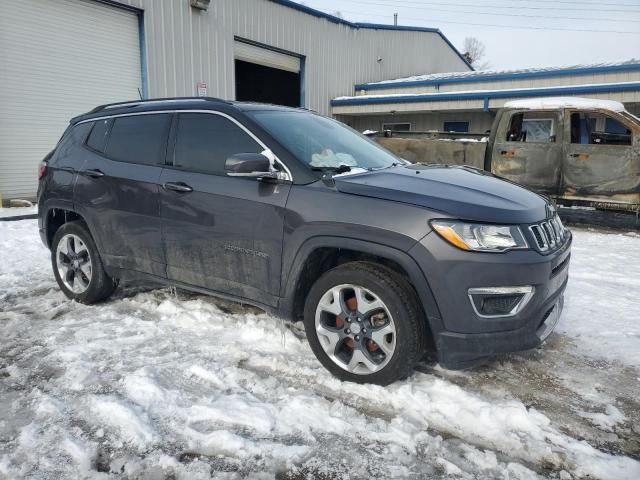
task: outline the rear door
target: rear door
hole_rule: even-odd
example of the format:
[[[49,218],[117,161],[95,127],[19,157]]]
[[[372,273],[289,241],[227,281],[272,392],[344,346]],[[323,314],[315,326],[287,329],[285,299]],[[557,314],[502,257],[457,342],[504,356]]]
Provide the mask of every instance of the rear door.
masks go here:
[[[507,112],[504,119],[498,129],[492,155],[491,170],[497,175],[547,194],[556,194],[559,189],[561,172],[562,148],[562,131],[560,127],[560,114],[556,111],[535,111],[528,110]]]
[[[86,160],[77,179],[74,192],[76,208],[88,222],[103,258],[109,265],[165,277],[165,260],[161,237],[161,224],[159,214],[158,183],[165,159],[167,141],[172,115],[167,113],[148,113],[96,120],[85,144]]]
[[[636,192],[640,183],[640,174],[638,153],[633,150],[634,135],[632,126],[626,119],[611,112],[587,111],[569,111],[570,121],[566,133],[570,140],[566,146],[564,163],[564,195],[609,195]]]
[[[267,147],[234,119],[222,113],[186,113],[177,114],[177,124],[171,150],[171,165],[167,165],[161,176],[161,212],[166,253],[168,278],[184,283],[272,305],[279,291],[284,221],[284,209],[291,185],[251,179],[225,176],[224,161],[233,154],[262,152]]]

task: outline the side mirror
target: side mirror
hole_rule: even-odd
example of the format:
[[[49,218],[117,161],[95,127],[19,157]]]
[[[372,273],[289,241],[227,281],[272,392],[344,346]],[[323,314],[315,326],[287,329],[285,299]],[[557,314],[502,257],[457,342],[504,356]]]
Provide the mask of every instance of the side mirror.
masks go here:
[[[238,154],[234,154],[225,161],[225,168],[227,175],[232,176],[254,178],[278,178],[278,172],[272,169],[270,159],[261,153],[242,153]]]

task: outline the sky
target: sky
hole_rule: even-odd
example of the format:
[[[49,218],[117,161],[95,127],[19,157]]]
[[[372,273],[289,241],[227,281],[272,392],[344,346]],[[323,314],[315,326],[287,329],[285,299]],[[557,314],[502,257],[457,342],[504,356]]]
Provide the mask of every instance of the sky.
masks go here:
[[[628,60],[633,58],[640,59],[640,0],[586,0],[580,1],[554,0],[295,0],[310,7],[332,14],[339,12],[342,17],[349,21],[393,24],[393,13],[398,13],[398,24],[439,28],[460,51],[467,36],[478,38],[486,47],[486,59],[492,69],[504,69],[602,63]]]

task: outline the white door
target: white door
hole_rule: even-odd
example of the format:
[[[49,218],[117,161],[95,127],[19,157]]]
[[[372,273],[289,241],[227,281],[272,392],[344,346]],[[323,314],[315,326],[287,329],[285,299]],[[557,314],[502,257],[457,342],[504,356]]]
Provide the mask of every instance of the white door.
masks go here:
[[[291,55],[237,40],[234,43],[234,53],[235,59],[292,72],[295,73],[300,73],[301,66],[299,57]]]
[[[37,164],[55,145],[72,117],[85,112],[102,103],[138,99],[141,86],[141,67],[138,17],[136,13],[89,0],[1,0],[0,5],[0,194],[5,198],[34,197],[37,189]]]

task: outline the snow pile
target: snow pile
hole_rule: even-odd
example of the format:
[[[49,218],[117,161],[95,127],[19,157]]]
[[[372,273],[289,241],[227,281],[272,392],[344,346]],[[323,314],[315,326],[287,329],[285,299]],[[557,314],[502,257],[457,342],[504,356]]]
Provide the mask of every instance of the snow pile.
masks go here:
[[[587,412],[579,412],[579,415],[587,419],[597,426],[604,430],[613,431],[615,426],[627,419],[623,413],[619,409],[612,405],[607,405],[604,412],[597,413]]]
[[[538,98],[510,101],[505,103],[504,108],[541,110],[546,109],[574,108],[583,109],[601,109],[619,112],[625,111],[625,107],[621,102],[609,100],[604,100],[576,97],[547,97],[545,98]]]
[[[68,302],[55,286],[47,252],[38,239],[36,221],[0,222],[0,415],[0,477],[100,477],[100,472],[130,478],[314,478],[490,478],[531,479],[562,475],[607,479],[640,479],[640,463],[621,455],[611,455],[561,430],[544,412],[507,393],[490,395],[454,383],[432,368],[388,387],[342,383],[328,374],[312,355],[300,327],[269,316],[257,310],[208,297],[162,290],[125,292],[107,303],[91,307]],[[571,284],[563,332],[575,345],[572,354],[614,359],[633,369],[640,336],[632,304],[640,289],[633,277],[640,262],[640,237],[576,232]],[[616,432],[636,413],[623,406],[607,408],[592,397],[603,415],[581,405],[579,414],[584,422]],[[619,326],[603,339],[622,348],[612,355],[605,347],[592,348],[592,341],[602,341],[601,325],[614,317]],[[480,373],[452,373],[452,378],[473,379]],[[541,364],[544,372],[563,367]],[[540,356],[552,363],[553,351]],[[589,282],[605,286],[600,294]],[[599,279],[590,278],[599,265]],[[606,249],[615,242],[617,249],[612,253]],[[609,375],[617,366],[607,364]],[[610,291],[625,288],[629,294]],[[496,373],[506,366],[495,365]]]

